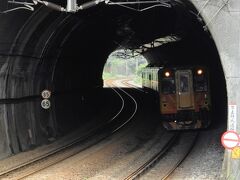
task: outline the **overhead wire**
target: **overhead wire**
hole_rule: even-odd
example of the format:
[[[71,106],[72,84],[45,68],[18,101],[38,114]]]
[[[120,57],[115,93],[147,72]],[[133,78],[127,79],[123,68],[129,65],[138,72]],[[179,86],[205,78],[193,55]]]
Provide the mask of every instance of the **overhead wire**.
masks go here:
[[[162,1],[156,0],[154,1],[122,1],[116,2],[110,1],[106,1],[104,2],[108,5],[116,5],[132,10],[136,11],[141,12],[157,7],[165,7],[169,8],[172,6],[166,1]],[[153,5],[152,5],[148,7],[140,9],[140,5],[143,4],[155,4]],[[138,5],[138,8],[134,8],[129,6],[130,5]]]
[[[168,8],[172,6],[168,3],[170,1],[168,0],[164,0],[138,1],[140,0],[134,1],[121,1],[115,2],[108,0],[94,0],[86,2],[78,6],[76,3],[76,9],[67,9],[57,4],[51,2],[40,0],[32,0],[32,3],[28,2],[21,2],[13,0],[12,1],[8,1],[8,3],[19,5],[22,5],[22,7],[18,7],[7,10],[2,12],[2,13],[6,13],[21,9],[30,10],[30,11],[34,11],[34,6],[38,4],[42,4],[50,8],[58,11],[71,12],[76,12],[80,10],[84,10],[85,9],[90,8],[99,4],[103,2],[105,2],[106,5],[117,5],[132,10],[141,12],[144,11],[157,7],[161,6],[162,7],[166,7]],[[155,4],[141,9],[140,10],[140,5],[143,4]],[[137,5],[138,7],[136,8],[130,7],[130,5]]]
[[[20,7],[16,7],[11,9],[6,10],[2,12],[0,12],[1,13],[7,13],[12,12],[18,10],[24,9],[25,10],[34,11],[34,9],[33,5],[36,5],[35,0],[33,0],[33,1],[32,3],[26,2],[21,2],[13,0],[12,1],[8,1],[9,4],[21,5]]]

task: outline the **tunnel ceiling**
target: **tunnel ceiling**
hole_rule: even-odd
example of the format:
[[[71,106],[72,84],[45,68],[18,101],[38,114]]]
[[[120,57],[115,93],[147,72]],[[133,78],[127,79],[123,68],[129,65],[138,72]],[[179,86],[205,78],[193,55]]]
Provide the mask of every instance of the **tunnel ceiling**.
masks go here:
[[[13,34],[8,37],[0,37],[8,42],[2,47],[2,55],[8,51],[12,54],[27,57],[32,57],[42,60],[41,68],[38,73],[48,73],[52,78],[54,82],[61,76],[69,77],[64,79],[69,83],[68,78],[72,77],[75,80],[77,76],[80,81],[85,81],[86,86],[101,85],[101,76],[103,68],[109,54],[119,48],[138,49],[145,44],[150,43],[157,39],[167,37],[178,37],[179,41],[166,43],[160,46],[148,49],[143,54],[151,65],[176,64],[205,64],[214,63],[214,59],[218,59],[217,51],[209,33],[203,29],[203,22],[200,17],[195,16],[197,13],[190,3],[178,1],[169,1],[170,7],[162,7],[160,6],[140,12],[131,10],[120,6],[108,6],[104,4],[73,14],[60,13],[49,9],[45,7],[40,7],[34,12],[18,11],[2,16],[1,22],[8,22],[12,20],[16,21],[16,17],[20,19],[15,23],[20,25],[13,28]],[[64,83],[59,82],[55,84],[62,84],[57,87],[65,87]],[[91,67],[92,71],[86,71],[86,67]],[[52,1],[58,3],[58,1]],[[79,64],[79,66],[74,65]]]
[[[101,76],[103,67],[110,53],[119,48],[128,48],[133,50],[138,49],[142,46],[150,43],[157,39],[167,37],[177,37],[179,40],[163,44],[160,46],[147,49],[143,54],[151,65],[176,64],[205,64],[214,63],[214,59],[218,59],[217,51],[209,33],[204,31],[202,18],[196,16],[197,13],[190,3],[175,1],[169,1],[170,7],[162,7],[160,6],[140,12],[117,6],[108,6],[104,4],[73,14],[60,13],[49,9],[45,7],[40,7],[34,12],[18,11],[5,15],[1,17],[1,22],[8,22],[19,17],[15,27],[9,32],[9,37],[5,36],[1,37],[6,43],[0,49],[3,54],[9,53],[13,55],[18,55],[22,57],[32,57],[42,60],[41,68],[38,73],[43,73],[48,71],[54,82],[60,75],[73,78],[77,77],[84,81],[87,86],[91,84],[101,84]],[[86,71],[86,67],[91,67],[92,72]],[[80,68],[75,73],[74,68]],[[77,67],[73,64],[81,64]],[[66,73],[57,74],[61,71]],[[81,72],[81,76],[76,75]],[[58,1],[52,1],[58,3]]]
[[[97,45],[99,41],[101,43],[109,41],[109,44],[104,45],[105,50],[101,51],[104,56],[109,55],[115,48],[122,48],[137,49],[143,45],[152,42],[156,39],[169,36],[177,37],[182,40],[164,44],[158,47],[148,49],[143,55],[148,59],[149,63],[157,65],[168,64],[208,64],[210,59],[218,59],[218,57],[214,43],[211,38],[210,34],[202,28],[204,25],[202,19],[196,15],[197,13],[193,7],[188,3],[181,3],[173,1],[170,3],[172,7],[157,7],[141,12],[130,10],[123,7],[115,6],[100,6],[74,15],[80,18],[87,15],[90,19],[86,21],[88,27],[86,31],[82,31],[83,35],[89,34],[90,37],[87,38],[85,43],[85,49],[89,44],[95,43],[96,48],[89,47],[88,49],[94,49],[94,50],[103,48],[103,44]],[[80,40],[76,37],[81,37],[81,41],[85,41],[81,36],[79,31],[77,36],[73,31],[74,40]],[[70,44],[79,44],[77,42]],[[70,54],[75,53],[71,51]],[[106,50],[106,55],[104,52]]]
[[[13,47],[2,46],[2,54],[6,54],[7,48],[10,48],[12,54],[28,57],[33,57],[43,60],[42,67],[47,66],[41,70],[48,71],[57,76],[58,67],[64,68],[64,63],[70,64],[61,71],[66,72],[65,77],[76,77],[71,69],[78,67],[73,64],[81,64],[80,68],[82,80],[88,79],[90,83],[100,83],[101,75],[103,68],[109,54],[118,48],[123,48],[136,49],[147,43],[150,43],[156,39],[169,36],[178,37],[180,41],[166,43],[158,47],[148,49],[143,54],[152,65],[173,64],[205,64],[214,63],[214,59],[218,59],[217,51],[209,33],[204,31],[202,19],[196,16],[197,13],[190,3],[178,1],[169,1],[170,7],[157,7],[141,12],[134,11],[120,6],[108,6],[104,4],[86,10],[75,14],[69,14],[61,13],[50,10],[45,7],[40,7],[33,13],[18,11],[3,17],[1,22],[8,21],[14,17],[16,20],[16,16],[22,20],[18,20],[19,26],[15,26],[16,36],[14,34],[9,37],[2,37]],[[92,67],[91,73],[86,71],[84,67]],[[51,72],[50,66],[55,66],[56,72]],[[57,0],[51,2],[60,3]],[[21,28],[20,22],[24,24]]]

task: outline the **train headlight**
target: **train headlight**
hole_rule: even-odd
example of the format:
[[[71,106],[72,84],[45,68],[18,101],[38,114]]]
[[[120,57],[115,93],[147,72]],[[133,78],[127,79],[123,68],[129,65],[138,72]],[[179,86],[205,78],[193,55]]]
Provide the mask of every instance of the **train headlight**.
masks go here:
[[[166,76],[164,77],[169,77],[170,76],[170,72],[168,71],[166,71],[164,75]]]
[[[198,75],[202,75],[203,74],[203,70],[202,69],[198,69],[197,72]]]

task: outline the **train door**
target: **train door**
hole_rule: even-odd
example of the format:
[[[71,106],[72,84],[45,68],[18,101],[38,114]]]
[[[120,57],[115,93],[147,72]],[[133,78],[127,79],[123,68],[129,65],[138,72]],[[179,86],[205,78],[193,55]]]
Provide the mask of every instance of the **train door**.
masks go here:
[[[176,79],[177,96],[178,108],[179,109],[192,109],[194,106],[193,90],[192,71],[190,70],[177,70],[175,75]]]

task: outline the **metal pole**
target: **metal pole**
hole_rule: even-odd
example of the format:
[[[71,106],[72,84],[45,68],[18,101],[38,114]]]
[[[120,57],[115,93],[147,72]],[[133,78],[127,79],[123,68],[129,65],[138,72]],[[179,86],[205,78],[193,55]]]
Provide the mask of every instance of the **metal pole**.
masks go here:
[[[77,0],[67,0],[67,7],[66,8],[67,12],[76,12],[78,9]]]

